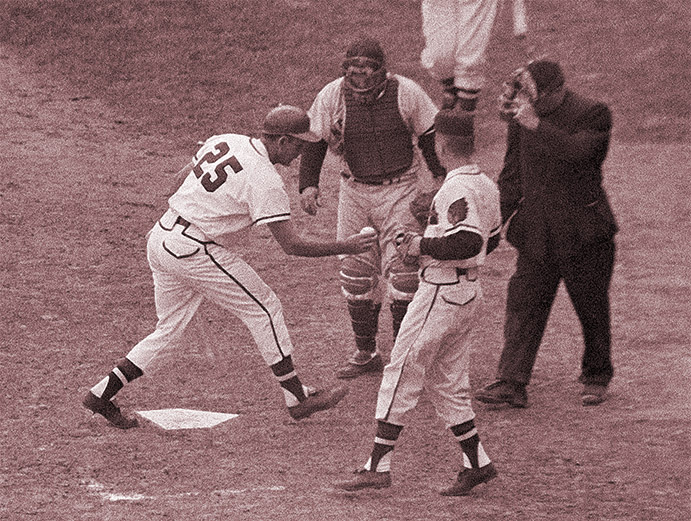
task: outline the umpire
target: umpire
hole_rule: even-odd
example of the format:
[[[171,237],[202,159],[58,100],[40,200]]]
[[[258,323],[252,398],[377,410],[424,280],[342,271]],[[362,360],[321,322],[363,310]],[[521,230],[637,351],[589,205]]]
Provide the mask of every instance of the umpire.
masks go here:
[[[615,255],[614,236],[618,228],[602,185],[602,165],[608,151],[612,123],[611,112],[604,103],[589,100],[565,88],[562,68],[556,62],[541,60],[532,62],[513,77],[518,93],[505,93],[502,105],[505,118],[509,120],[504,165],[498,180],[500,190],[502,219],[506,226],[506,238],[518,251],[516,269],[509,282],[504,337],[505,342],[498,366],[497,381],[476,393],[475,398],[484,403],[506,403],[515,407],[526,407],[528,400],[526,391],[547,321],[559,284],[562,279],[582,327],[585,345],[579,381],[583,384],[581,399],[584,406],[599,404],[606,399],[606,389],[612,377],[609,290]]]

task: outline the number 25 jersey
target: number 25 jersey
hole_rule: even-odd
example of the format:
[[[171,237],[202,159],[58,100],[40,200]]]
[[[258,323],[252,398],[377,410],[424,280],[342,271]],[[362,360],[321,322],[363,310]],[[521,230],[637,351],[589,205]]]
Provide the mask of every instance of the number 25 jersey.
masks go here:
[[[210,238],[216,238],[248,228],[254,225],[290,219],[290,203],[282,178],[270,160],[266,149],[259,139],[237,134],[223,134],[209,138],[194,156],[192,171],[169,201],[169,207],[187,220],[197,226]]]

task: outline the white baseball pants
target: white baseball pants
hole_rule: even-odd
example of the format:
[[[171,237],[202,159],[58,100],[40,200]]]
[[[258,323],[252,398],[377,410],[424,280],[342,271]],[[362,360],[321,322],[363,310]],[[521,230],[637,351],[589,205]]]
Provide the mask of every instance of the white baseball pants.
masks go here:
[[[416,407],[423,390],[427,391],[430,400],[440,418],[450,427],[473,419],[475,415],[472,409],[469,371],[470,332],[475,322],[475,317],[482,295],[479,281],[469,282],[463,276],[455,284],[441,285],[427,283],[422,280],[404,318],[392,352],[390,363],[385,367],[378,395],[376,414],[376,419],[399,425],[405,425],[405,415]]]
[[[266,363],[273,365],[292,353],[293,348],[285,322],[281,304],[276,295],[238,254],[208,240],[194,225],[187,226],[175,223],[177,215],[169,210],[149,233],[147,246],[148,260],[153,274],[156,308],[158,319],[155,331],[141,341],[128,353],[127,358],[143,371],[161,350],[179,341],[184,331],[203,300],[208,299],[240,318],[250,331]]]

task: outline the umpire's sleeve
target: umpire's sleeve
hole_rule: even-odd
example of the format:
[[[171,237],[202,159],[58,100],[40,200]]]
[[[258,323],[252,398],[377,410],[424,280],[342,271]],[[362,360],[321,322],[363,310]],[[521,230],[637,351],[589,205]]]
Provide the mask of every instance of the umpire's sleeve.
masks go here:
[[[325,140],[321,140],[315,143],[309,142],[306,144],[302,153],[299,170],[299,192],[301,193],[306,188],[310,186],[318,186],[322,166],[329,146]]]

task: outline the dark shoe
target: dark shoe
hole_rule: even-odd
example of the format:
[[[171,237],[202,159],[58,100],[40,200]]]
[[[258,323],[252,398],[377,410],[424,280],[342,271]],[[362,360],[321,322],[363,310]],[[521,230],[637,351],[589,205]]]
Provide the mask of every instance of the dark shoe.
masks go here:
[[[348,491],[356,491],[367,488],[379,489],[386,488],[391,486],[391,481],[390,472],[381,472],[371,471],[363,469],[355,470],[355,475],[352,479],[336,483],[335,487]]]
[[[352,358],[347,363],[347,364],[336,372],[337,378],[346,379],[355,378],[364,374],[371,373],[380,373],[383,371],[384,365],[380,355],[377,353],[371,354],[360,351]]]
[[[456,482],[450,487],[441,491],[440,494],[444,496],[464,496],[469,494],[474,487],[483,483],[486,483],[497,476],[497,472],[493,464],[491,463],[481,468],[464,468],[458,475]]]
[[[581,396],[583,406],[592,406],[600,404],[606,400],[606,395],[607,387],[603,385],[585,384]]]
[[[345,396],[348,392],[347,388],[340,387],[327,390],[317,390],[310,394],[304,401],[293,407],[288,407],[289,414],[293,419],[298,420],[306,418],[317,412],[329,409],[335,407]]]
[[[481,389],[475,393],[475,399],[481,402],[491,404],[507,404],[513,407],[520,408],[526,408],[528,404],[527,392],[525,386],[499,380]]]
[[[121,429],[129,429],[139,426],[137,419],[133,418],[127,418],[122,414],[120,410],[112,401],[97,397],[90,390],[82,402],[84,406],[95,414],[100,414],[114,426]]]

